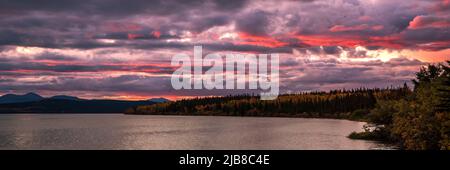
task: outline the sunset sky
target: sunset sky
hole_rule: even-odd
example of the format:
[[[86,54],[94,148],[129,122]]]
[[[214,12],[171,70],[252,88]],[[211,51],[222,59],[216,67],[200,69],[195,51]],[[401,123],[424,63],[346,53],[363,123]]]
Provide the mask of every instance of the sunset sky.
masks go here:
[[[202,45],[204,54],[236,52],[243,53],[280,53],[280,92],[290,92],[324,90],[347,88],[397,86],[410,81],[421,65],[450,60],[450,0],[326,0],[244,1],[222,0],[217,1],[199,0],[180,1],[166,0],[0,0],[0,94],[36,92],[44,96],[61,95],[72,95],[84,98],[102,98],[135,100],[156,97],[166,97],[172,99],[196,96],[228,94],[228,91],[212,90],[174,91],[170,83],[170,77],[175,68],[171,67],[170,62],[173,55],[180,53],[193,54],[194,45]]]

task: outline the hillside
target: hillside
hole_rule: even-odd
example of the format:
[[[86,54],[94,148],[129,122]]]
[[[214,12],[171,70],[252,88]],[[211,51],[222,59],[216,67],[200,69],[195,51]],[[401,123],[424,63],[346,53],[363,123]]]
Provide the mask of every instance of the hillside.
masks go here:
[[[56,99],[44,99],[39,101],[15,103],[0,104],[0,114],[5,113],[120,113],[124,112],[127,108],[134,107],[141,105],[151,105],[155,102],[147,101],[130,101],[108,100],[78,100]]]

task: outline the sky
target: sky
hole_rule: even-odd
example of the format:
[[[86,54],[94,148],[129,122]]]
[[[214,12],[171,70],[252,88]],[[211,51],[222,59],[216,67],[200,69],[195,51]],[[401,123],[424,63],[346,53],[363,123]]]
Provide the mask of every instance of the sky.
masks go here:
[[[280,93],[287,93],[305,91],[317,91],[346,88],[398,86],[414,78],[414,73],[423,65],[450,60],[450,0],[287,0],[283,1],[193,0],[186,1],[168,0],[25,0],[0,0],[0,94],[36,92],[44,96],[61,95],[72,95],[88,99],[97,98],[129,100],[137,100],[159,97],[174,99],[202,96],[230,94],[225,90],[192,90],[176,91],[171,87],[170,78],[175,68],[170,65],[172,56],[181,53],[192,54],[195,45],[203,45],[203,54],[214,53],[278,53],[280,57]]]

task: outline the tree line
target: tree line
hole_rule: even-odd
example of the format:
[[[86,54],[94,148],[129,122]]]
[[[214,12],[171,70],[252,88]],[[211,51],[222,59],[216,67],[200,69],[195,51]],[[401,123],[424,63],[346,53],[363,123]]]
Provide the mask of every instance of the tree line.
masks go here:
[[[292,94],[285,94],[280,96],[275,100],[260,100],[259,96],[247,94],[243,95],[219,97],[204,97],[157,104],[145,106],[140,106],[129,109],[125,112],[128,114],[148,114],[187,115],[211,115],[234,116],[266,116],[289,117],[320,117],[335,118],[362,119],[367,115],[370,109],[374,108],[378,100],[397,100],[403,98],[412,92],[405,83],[403,87],[376,88],[370,89],[366,88],[362,88],[346,90],[333,90],[326,92],[304,92]]]

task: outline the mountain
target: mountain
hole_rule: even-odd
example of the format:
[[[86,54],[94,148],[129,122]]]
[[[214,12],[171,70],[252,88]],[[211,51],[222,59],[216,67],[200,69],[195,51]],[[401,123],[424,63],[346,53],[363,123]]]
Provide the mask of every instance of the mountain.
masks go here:
[[[109,100],[76,100],[58,99],[48,98],[37,101],[17,103],[8,103],[0,104],[0,114],[3,113],[123,113],[128,109],[143,105],[150,105],[155,104],[155,102],[149,101],[131,101]]]
[[[170,100],[165,98],[159,97],[161,98],[152,98],[148,100],[152,102],[159,103],[170,102]]]
[[[26,93],[28,94],[21,95],[11,94],[7,94],[0,97],[0,104],[14,103],[18,103],[29,102],[38,101],[44,99],[43,97],[37,94],[33,93]]]
[[[55,95],[57,96],[50,97],[50,99],[54,99],[67,100],[84,100],[77,97],[73,96],[61,95]]]
[[[4,95],[0,97],[0,114],[3,113],[123,113],[128,109],[143,105],[151,105],[157,103],[169,101],[169,100],[162,98],[158,98],[149,100],[137,101],[106,100],[99,100],[95,99],[91,100],[82,99],[74,96],[61,95],[57,95],[52,97],[46,98],[34,93],[28,93],[23,95],[9,94]]]

